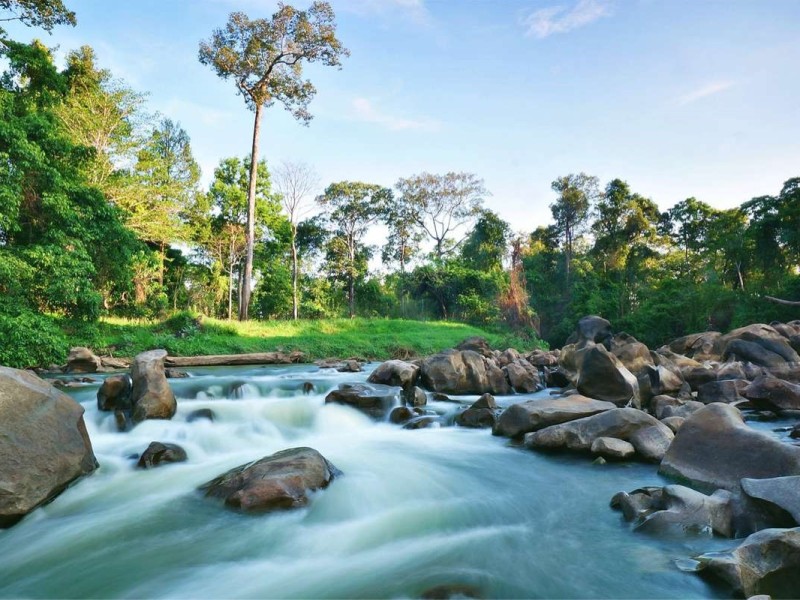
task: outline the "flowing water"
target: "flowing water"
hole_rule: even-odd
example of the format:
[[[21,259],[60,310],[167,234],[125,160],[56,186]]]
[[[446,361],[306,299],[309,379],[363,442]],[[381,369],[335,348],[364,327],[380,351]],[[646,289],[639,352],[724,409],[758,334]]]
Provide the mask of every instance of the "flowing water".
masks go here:
[[[0,597],[53,598],[414,598],[440,584],[468,586],[483,597],[570,598],[655,598],[718,597],[726,593],[676,569],[675,559],[731,546],[733,542],[702,536],[662,539],[635,533],[608,504],[612,494],[644,485],[664,485],[652,465],[634,463],[595,465],[586,457],[540,454],[517,448],[487,431],[450,427],[409,431],[388,423],[377,423],[349,407],[323,404],[326,392],[343,382],[365,381],[367,373],[343,374],[310,366],[190,369],[191,379],[170,380],[178,398],[178,412],[171,421],[147,421],[128,433],[117,433],[113,415],[96,411],[96,384],[70,392],[86,409],[85,417],[100,469],[12,528],[0,532]],[[197,486],[235,466],[289,447],[315,447],[344,473],[300,510],[251,516],[232,512],[195,491]],[[135,469],[136,457],[151,441],[174,442],[185,448],[190,460],[149,470]],[[216,419],[187,422],[187,414],[200,408],[211,408]],[[454,413],[459,405],[439,402],[431,406],[441,413]],[[502,405],[531,398],[521,395],[499,399]],[[316,390],[305,396],[300,388],[309,380]]]

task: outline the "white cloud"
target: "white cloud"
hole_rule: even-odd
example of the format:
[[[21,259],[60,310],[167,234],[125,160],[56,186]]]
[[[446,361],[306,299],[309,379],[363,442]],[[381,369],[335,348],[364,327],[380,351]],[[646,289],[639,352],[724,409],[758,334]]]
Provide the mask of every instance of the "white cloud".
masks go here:
[[[542,39],[555,34],[565,33],[587,25],[611,14],[611,0],[579,0],[574,6],[570,7],[563,5],[558,5],[535,10],[522,19],[522,25],[526,27],[526,35]]]
[[[726,90],[735,85],[735,81],[714,81],[706,84],[688,93],[681,96],[677,99],[677,103],[682,106],[687,105],[707,97],[717,94]]]
[[[360,96],[352,101],[353,114],[355,119],[360,121],[378,124],[383,126],[392,131],[407,131],[411,130],[431,132],[441,130],[441,123],[435,120],[429,119],[412,119],[400,117],[388,114],[375,107],[371,101]]]

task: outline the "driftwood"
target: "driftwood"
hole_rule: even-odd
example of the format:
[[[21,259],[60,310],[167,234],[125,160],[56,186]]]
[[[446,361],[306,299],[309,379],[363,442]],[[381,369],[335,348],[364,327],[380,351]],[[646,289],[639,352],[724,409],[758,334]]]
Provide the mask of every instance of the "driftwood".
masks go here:
[[[216,355],[185,357],[166,356],[165,365],[169,367],[226,366],[272,364],[290,364],[303,362],[305,355],[301,352],[284,353],[279,352],[225,355]]]
[[[764,298],[772,302],[784,305],[791,306],[800,306],[800,301],[793,301],[781,299],[765,295]]]

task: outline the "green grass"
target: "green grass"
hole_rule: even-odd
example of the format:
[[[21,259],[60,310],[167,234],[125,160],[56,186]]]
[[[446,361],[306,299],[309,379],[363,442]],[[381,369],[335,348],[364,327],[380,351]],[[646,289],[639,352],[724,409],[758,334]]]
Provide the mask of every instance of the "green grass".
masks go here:
[[[422,356],[450,348],[471,335],[486,337],[492,347],[502,349],[509,347],[525,350],[535,347],[539,342],[526,341],[510,335],[493,333],[461,323],[381,319],[347,319],[237,322],[203,318],[199,327],[188,313],[179,313],[165,321],[156,322],[106,318],[92,325],[70,325],[65,330],[71,346],[86,345],[99,354],[127,357],[152,348],[165,348],[171,355],[182,356],[280,351],[289,352],[297,350],[305,353],[308,361],[325,358],[340,358],[357,357],[374,360]]]

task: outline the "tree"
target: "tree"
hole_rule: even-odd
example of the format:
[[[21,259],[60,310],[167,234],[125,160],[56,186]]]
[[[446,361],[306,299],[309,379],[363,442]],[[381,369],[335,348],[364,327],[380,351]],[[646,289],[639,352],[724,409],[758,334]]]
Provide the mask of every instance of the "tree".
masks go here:
[[[329,220],[335,228],[334,236],[330,243],[329,254],[336,269],[347,281],[349,315],[352,319],[355,315],[355,279],[364,272],[366,263],[362,238],[372,224],[382,215],[386,205],[392,201],[392,191],[379,185],[345,181],[329,185],[322,196],[317,199],[318,203],[327,209]]]
[[[480,212],[480,216],[475,225],[463,244],[461,251],[463,261],[472,268],[484,271],[501,271],[503,267],[502,262],[507,253],[508,240],[511,233],[511,229],[508,223],[501,219],[497,214],[490,210],[485,209]]]
[[[400,201],[407,206],[414,220],[434,242],[437,259],[442,260],[447,252],[445,242],[453,232],[473,219],[481,206],[484,198],[488,193],[482,181],[475,174],[450,172],[444,175],[437,175],[426,173],[399,180],[395,186],[401,195]],[[453,246],[460,245],[461,240]]]
[[[301,218],[307,215],[310,209],[305,203],[318,184],[318,175],[308,164],[284,161],[276,170],[274,175],[277,191],[281,196],[283,206],[290,224],[290,234],[292,270],[292,313],[294,321],[298,319],[298,263],[297,240],[297,228]]]
[[[335,14],[327,2],[315,1],[307,11],[301,11],[282,3],[278,3],[278,11],[269,19],[250,19],[242,12],[232,12],[225,28],[215,30],[210,40],[200,42],[199,59],[201,63],[212,67],[220,78],[234,79],[238,91],[255,114],[253,131],[248,193],[247,247],[242,296],[239,309],[239,320],[247,320],[252,273],[258,152],[262,110],[278,101],[298,120],[307,124],[312,117],[307,108],[316,91],[311,81],[302,79],[302,62],[319,62],[328,66],[340,66],[342,58],[350,54],[336,37]]]
[[[551,188],[560,195],[556,202],[550,205],[555,225],[563,239],[563,245],[565,257],[565,268],[567,284],[569,284],[571,263],[574,250],[574,241],[588,217],[591,204],[599,195],[597,176],[589,176],[584,173],[561,176],[551,183]]]
[[[382,218],[388,229],[387,241],[382,250],[381,259],[387,265],[395,262],[399,264],[401,274],[405,274],[408,262],[417,254],[423,235],[419,230],[413,210],[407,203],[394,201],[387,205]]]
[[[66,8],[62,0],[0,0],[0,11],[10,12],[11,16],[0,16],[0,22],[19,21],[28,26],[39,27],[49,32],[57,25],[65,24],[75,26],[77,21],[74,13]],[[0,27],[0,39],[5,35],[4,29]]]

